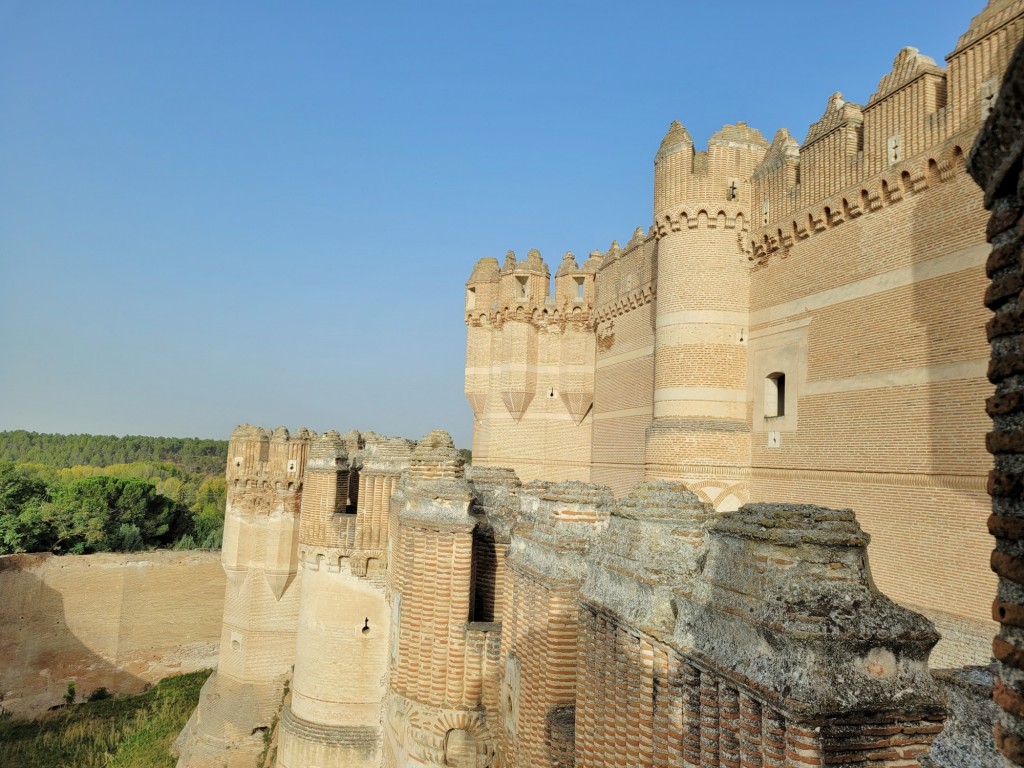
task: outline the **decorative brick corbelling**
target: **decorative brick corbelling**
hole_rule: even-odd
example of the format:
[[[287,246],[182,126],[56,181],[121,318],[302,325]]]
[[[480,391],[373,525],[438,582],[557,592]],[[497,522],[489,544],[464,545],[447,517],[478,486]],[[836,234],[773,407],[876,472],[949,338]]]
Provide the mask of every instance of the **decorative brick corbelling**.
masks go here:
[[[613,302],[603,305],[594,312],[593,321],[595,325],[606,320],[623,315],[638,308],[651,303],[656,297],[657,290],[655,282],[650,282],[637,288],[626,294],[619,297]]]
[[[697,200],[658,212],[652,230],[657,241],[669,234],[698,229],[723,229],[747,231],[750,214],[743,208],[733,203],[727,203]],[[720,213],[725,215],[723,226],[719,227],[718,217]]]
[[[871,178],[783,218],[774,219],[767,225],[751,229],[748,244],[748,258],[754,269],[764,267],[772,257],[786,258],[793,241],[801,241],[839,225],[846,220],[874,212],[903,201],[907,194],[919,194],[935,187],[935,174],[928,175],[932,162],[938,172],[938,180],[943,183],[950,181],[960,172],[967,172],[963,160],[963,147],[971,140],[972,132],[965,132],[944,142],[928,152],[898,164]],[[903,173],[909,174],[910,189],[904,189]],[[889,191],[887,200],[883,192],[883,182]]]

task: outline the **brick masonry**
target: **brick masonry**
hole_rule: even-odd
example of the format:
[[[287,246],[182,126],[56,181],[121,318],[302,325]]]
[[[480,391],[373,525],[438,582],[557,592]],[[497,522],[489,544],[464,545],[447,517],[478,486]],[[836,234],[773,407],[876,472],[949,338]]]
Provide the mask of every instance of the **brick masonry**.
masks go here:
[[[1024,34],[1024,1],[993,0],[979,11],[942,66],[912,48],[903,48],[865,106],[833,93],[802,145],[783,129],[770,141],[745,123],[723,126],[701,151],[682,124],[672,123],[655,156],[652,225],[636,229],[625,245],[591,253],[582,266],[568,254],[553,279],[540,254],[478,261],[467,284],[466,394],[474,410],[474,463],[513,468],[525,480],[580,480],[607,484],[620,496],[642,479],[681,482],[719,510],[734,510],[748,501],[780,500],[855,508],[871,542],[876,579],[898,601],[935,617],[948,631],[936,654],[943,664],[987,664],[994,624],[980,596],[995,589],[995,578],[984,565],[988,420],[979,404],[992,393],[986,369],[985,306],[986,217],[981,193],[966,172],[965,157],[987,114],[1013,48]],[[908,534],[928,541],[928,547],[907,547]]]
[[[996,544],[989,563],[1000,580],[991,611],[1000,628],[991,648],[997,661],[994,699],[1001,711],[995,730],[996,745],[1013,763],[1024,764],[1024,571],[1024,553],[1020,547],[1024,534],[1024,463],[1024,429],[1021,418],[1024,408],[1024,388],[1020,374],[1024,371],[1020,332],[1022,325],[1021,289],[1024,279],[1021,259],[1024,225],[1024,46],[1016,49],[993,112],[979,136],[970,157],[970,171],[984,192],[985,205],[991,211],[986,234],[993,248],[985,266],[990,280],[984,303],[993,313],[987,325],[992,354],[987,373],[996,390],[987,402],[987,410],[992,419],[992,429],[987,436],[987,446],[995,461],[987,483],[992,499],[992,514],[987,524]]]

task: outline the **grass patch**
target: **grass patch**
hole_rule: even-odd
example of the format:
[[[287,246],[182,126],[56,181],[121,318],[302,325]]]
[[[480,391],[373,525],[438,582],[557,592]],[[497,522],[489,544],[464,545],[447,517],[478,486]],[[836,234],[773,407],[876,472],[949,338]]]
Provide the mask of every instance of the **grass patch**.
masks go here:
[[[197,704],[201,687],[211,672],[207,670],[164,679],[148,691],[137,696],[100,699],[49,712],[33,720],[0,720],[0,766],[17,766],[21,768],[157,768],[174,768],[176,761],[170,754],[170,746]]]

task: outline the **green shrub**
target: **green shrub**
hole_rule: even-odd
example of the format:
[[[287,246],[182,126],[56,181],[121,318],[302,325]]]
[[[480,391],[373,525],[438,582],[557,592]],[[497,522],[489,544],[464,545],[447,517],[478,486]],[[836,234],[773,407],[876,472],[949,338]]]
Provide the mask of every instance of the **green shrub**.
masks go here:
[[[87,701],[90,702],[95,702],[110,698],[111,696],[107,688],[102,686],[97,688],[88,696]]]

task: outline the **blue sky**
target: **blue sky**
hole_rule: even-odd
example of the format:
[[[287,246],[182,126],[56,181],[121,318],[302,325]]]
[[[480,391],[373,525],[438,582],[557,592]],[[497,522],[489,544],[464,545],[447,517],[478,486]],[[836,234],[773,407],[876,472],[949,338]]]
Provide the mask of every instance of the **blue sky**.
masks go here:
[[[782,126],[802,140],[834,91],[864,104],[902,46],[912,44],[941,63],[984,0],[862,0],[858,3],[520,2],[65,2],[0,0],[0,428],[51,432],[226,437],[237,423],[373,430],[416,437],[441,426],[468,447],[472,415],[462,393],[464,356],[463,285],[476,259],[535,247],[556,267],[566,249],[582,256],[651,223],[652,158],[671,120],[681,120],[701,146],[722,124],[745,120],[769,138]]]

